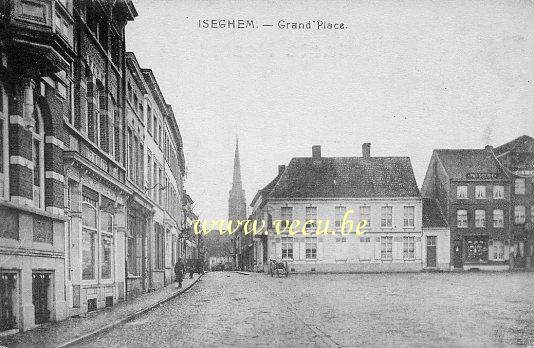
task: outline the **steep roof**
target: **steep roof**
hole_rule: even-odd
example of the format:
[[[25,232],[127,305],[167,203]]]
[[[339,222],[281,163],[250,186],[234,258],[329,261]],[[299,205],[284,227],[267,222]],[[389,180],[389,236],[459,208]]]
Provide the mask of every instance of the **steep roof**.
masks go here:
[[[494,149],[494,153],[498,156],[507,152],[513,151],[516,152],[525,152],[534,153],[534,138],[527,135],[524,135],[517,138]]]
[[[253,207],[255,203],[261,196],[266,195],[272,190],[278,181],[282,174],[283,173],[279,173],[272,181],[263,188],[257,191],[257,192],[250,205],[252,207]]]
[[[422,223],[424,228],[429,228],[448,227],[447,223],[443,216],[436,200],[432,198],[423,198],[422,205],[423,203],[422,210]]]
[[[466,179],[468,173],[487,174],[495,174],[493,178],[499,178],[506,179],[507,177],[492,153],[485,149],[436,149],[434,152],[444,167],[450,179]]]
[[[364,159],[363,157],[323,157],[319,159],[307,158],[293,158],[268,196],[272,198],[352,198],[375,197],[416,197],[420,195],[409,157],[372,157]]]

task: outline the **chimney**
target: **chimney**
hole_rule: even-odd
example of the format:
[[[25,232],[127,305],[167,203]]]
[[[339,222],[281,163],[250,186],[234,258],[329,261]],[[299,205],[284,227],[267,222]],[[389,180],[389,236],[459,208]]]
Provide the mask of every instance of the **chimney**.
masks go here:
[[[321,146],[319,145],[316,145],[312,146],[312,158],[315,160],[317,160],[321,159]]]
[[[362,146],[362,155],[364,159],[370,159],[371,155],[370,156],[370,151],[371,143],[364,143]]]
[[[493,152],[493,146],[491,145],[486,145],[485,148],[487,151],[492,152]]]
[[[284,172],[285,168],[285,165],[279,165],[278,168],[278,174],[280,175]]]

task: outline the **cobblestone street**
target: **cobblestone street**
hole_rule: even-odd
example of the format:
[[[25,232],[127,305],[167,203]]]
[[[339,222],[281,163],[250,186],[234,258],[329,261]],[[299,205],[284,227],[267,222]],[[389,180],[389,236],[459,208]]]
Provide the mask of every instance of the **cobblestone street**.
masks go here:
[[[521,346],[534,344],[534,277],[532,273],[359,274],[293,275],[288,278],[272,278],[262,274],[243,275],[235,273],[209,273],[188,292],[131,322],[125,324],[84,343],[86,347],[125,346],[386,346]]]

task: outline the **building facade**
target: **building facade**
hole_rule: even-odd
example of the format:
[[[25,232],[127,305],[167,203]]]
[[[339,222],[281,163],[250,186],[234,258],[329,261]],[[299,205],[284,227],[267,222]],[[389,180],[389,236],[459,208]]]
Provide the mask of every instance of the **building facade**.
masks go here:
[[[434,150],[427,171],[422,188],[422,196],[437,200],[440,209],[446,217],[450,228],[450,255],[453,269],[468,270],[474,268],[484,270],[505,270],[509,269],[511,235],[510,230],[511,219],[510,204],[510,180],[493,154],[491,149]]]
[[[525,268],[530,269],[534,267],[533,261],[534,257],[534,140],[531,136],[524,135],[498,147],[493,150],[494,154],[509,176],[511,181],[510,193],[511,203],[510,201],[511,253],[510,259],[512,268]]]
[[[427,266],[423,261],[423,247],[427,245],[423,239],[422,201],[409,158],[403,157],[371,157],[369,143],[362,146],[363,157],[321,157],[321,146],[313,146],[311,158],[293,158],[287,167],[280,167],[277,177],[256,195],[252,205],[255,218],[267,221],[267,236],[257,238],[263,241],[256,246],[256,264],[267,272],[270,260],[287,261],[291,272],[402,272],[419,271]],[[277,221],[286,221],[290,224],[296,220],[305,223],[307,235],[300,232],[292,236],[287,230],[277,234],[276,227]],[[342,235],[341,231],[345,215],[353,222],[353,233]],[[364,235],[356,235],[355,230],[357,223],[363,220],[367,222]],[[439,247],[445,231],[433,231],[440,236],[432,242]],[[447,267],[445,258],[440,267]],[[437,268],[437,263],[429,266]],[[323,231],[318,235],[317,230]]]
[[[130,0],[100,1],[9,0],[0,2],[0,286],[0,331],[27,330],[47,321],[54,321],[113,305],[131,295],[168,284],[173,280],[172,266],[179,253],[180,223],[182,219],[182,193],[185,170],[182,140],[172,108],[165,101],[152,72],[139,67],[134,55],[125,53],[125,25],[138,15]]]

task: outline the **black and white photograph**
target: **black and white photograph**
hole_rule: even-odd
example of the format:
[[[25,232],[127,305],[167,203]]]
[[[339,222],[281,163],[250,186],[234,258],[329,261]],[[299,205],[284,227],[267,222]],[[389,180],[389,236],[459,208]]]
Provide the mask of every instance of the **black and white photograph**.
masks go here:
[[[534,347],[534,0],[0,0],[0,347]]]

